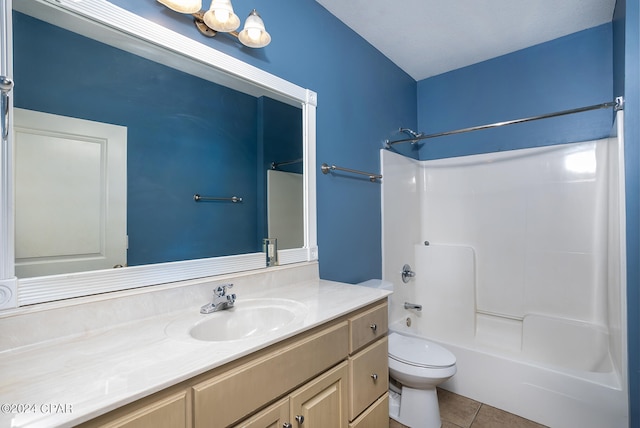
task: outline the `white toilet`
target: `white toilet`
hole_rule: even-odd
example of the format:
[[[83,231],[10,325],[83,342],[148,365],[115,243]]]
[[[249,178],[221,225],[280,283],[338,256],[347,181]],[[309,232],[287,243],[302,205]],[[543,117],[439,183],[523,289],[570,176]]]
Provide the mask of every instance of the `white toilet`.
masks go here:
[[[403,335],[397,332],[390,331],[388,339],[389,369],[390,376],[402,385],[402,389],[396,392],[391,384],[390,399],[390,417],[404,425],[413,428],[441,428],[441,423],[436,386],[450,378],[456,373],[456,360],[455,355],[440,345],[421,338]],[[359,285],[393,291],[393,284],[386,280],[374,279],[357,284]]]
[[[391,410],[390,416],[402,424],[412,428],[441,428],[441,423],[436,386],[450,378],[456,373],[456,358],[451,352],[439,345],[420,338],[406,336],[392,331],[389,335],[389,368],[390,376],[402,385],[398,414]]]

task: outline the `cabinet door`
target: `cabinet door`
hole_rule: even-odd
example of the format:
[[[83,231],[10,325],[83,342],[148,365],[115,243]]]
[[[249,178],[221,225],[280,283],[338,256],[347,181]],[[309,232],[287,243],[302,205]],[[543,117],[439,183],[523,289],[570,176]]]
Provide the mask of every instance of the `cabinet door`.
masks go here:
[[[348,370],[347,362],[343,362],[333,369],[313,380],[293,393],[290,397],[291,424],[300,428],[347,428],[348,422],[347,402],[348,388],[347,382]]]
[[[282,428],[286,423],[290,423],[289,416],[289,397],[283,399],[245,421],[235,426],[235,428]]]

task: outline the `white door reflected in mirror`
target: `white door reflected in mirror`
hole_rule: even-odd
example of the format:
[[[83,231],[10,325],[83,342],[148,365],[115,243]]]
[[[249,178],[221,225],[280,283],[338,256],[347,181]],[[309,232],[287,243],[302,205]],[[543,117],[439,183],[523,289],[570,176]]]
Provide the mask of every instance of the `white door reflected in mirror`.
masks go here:
[[[125,127],[16,108],[14,112],[15,169],[16,185],[15,201],[16,257],[16,272],[19,277],[30,277],[91,270],[108,269],[118,265],[126,265],[127,256],[126,239],[126,170],[127,128]]]

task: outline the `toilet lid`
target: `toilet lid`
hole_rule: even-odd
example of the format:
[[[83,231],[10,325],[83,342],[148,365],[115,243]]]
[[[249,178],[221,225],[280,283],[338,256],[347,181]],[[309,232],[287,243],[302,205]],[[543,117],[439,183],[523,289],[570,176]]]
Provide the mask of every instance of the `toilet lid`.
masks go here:
[[[392,332],[389,336],[389,356],[394,359],[404,363],[416,366],[431,368],[438,367],[449,367],[455,365],[456,359],[453,353],[439,345],[420,338],[405,336]]]

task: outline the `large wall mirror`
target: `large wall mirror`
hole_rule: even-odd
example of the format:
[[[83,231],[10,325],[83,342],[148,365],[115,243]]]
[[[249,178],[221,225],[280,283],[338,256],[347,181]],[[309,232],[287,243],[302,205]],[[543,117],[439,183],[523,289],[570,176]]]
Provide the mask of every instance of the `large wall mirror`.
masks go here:
[[[13,264],[20,305],[254,269],[266,266],[261,242],[266,238],[277,238],[281,264],[316,259],[314,172],[315,122],[315,94],[127,12],[103,0],[49,2],[42,0],[14,0],[11,13],[13,58],[13,100],[10,171],[15,209],[4,214],[14,226],[13,252],[7,265]]]

